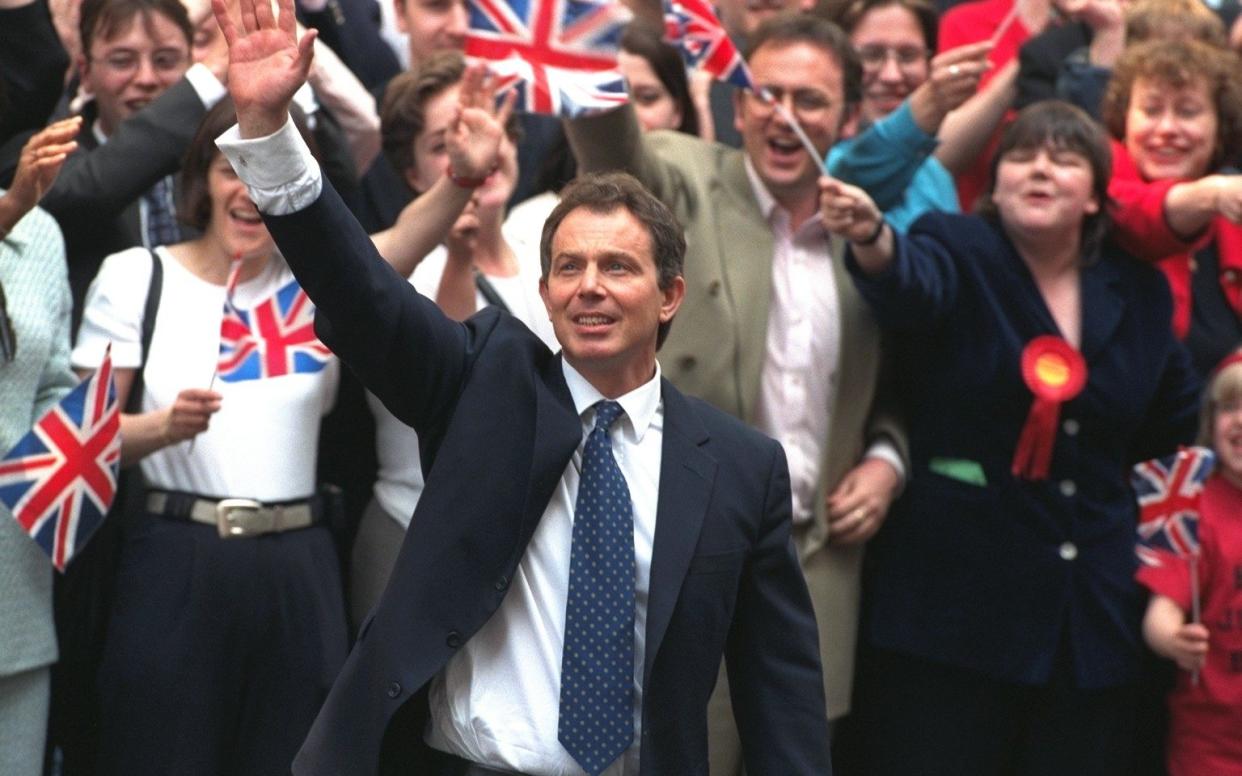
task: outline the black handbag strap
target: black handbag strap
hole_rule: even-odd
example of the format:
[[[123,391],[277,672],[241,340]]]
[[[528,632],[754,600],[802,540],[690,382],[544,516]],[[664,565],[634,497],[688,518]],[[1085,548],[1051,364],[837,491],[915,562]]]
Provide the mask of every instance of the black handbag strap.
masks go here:
[[[131,385],[124,412],[128,414],[138,414],[141,410],[145,366],[149,352],[162,292],[163,270],[162,262],[157,253],[151,248],[152,272],[144,307],[141,337],[141,362]]]
[[[475,283],[478,290],[489,304],[497,307],[507,312],[512,312],[492,283],[488,280],[484,274],[480,272],[475,272]]]

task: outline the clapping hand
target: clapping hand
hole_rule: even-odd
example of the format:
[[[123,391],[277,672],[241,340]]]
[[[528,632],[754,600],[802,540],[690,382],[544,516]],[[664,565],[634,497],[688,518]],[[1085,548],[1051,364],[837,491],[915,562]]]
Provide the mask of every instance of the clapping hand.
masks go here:
[[[505,128],[513,109],[516,93],[510,91],[498,107],[495,98],[497,79],[483,64],[472,64],[466,70],[461,81],[457,111],[445,140],[452,174],[457,178],[472,179],[484,179],[499,166],[501,144],[505,135]]]
[[[228,79],[229,89],[237,109],[239,128],[243,138],[261,137],[274,133],[284,125],[293,96],[306,80],[311,64],[315,31],[310,29],[298,39],[293,0],[278,0],[278,16],[274,15],[270,0],[239,0],[241,31],[230,14],[226,0],[212,0],[212,8],[228,46],[229,56]]]

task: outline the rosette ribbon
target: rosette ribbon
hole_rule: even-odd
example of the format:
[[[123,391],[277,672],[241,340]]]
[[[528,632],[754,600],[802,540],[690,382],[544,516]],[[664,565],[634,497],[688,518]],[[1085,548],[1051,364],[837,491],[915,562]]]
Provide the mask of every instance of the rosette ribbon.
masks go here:
[[[1085,386],[1087,375],[1086,364],[1081,354],[1061,337],[1044,335],[1032,339],[1024,348],[1021,358],[1022,375],[1034,398],[1026,420],[1020,434],[1010,470],[1014,476],[1029,480],[1043,480],[1048,476],[1061,405],[1077,396]]]

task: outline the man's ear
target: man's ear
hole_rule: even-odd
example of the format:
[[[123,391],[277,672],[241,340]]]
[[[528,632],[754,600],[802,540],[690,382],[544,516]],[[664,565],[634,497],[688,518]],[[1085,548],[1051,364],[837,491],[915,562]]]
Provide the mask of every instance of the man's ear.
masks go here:
[[[743,130],[743,113],[745,109],[745,95],[743,89],[737,88],[733,90],[732,100],[733,98],[733,127],[740,135]]]
[[[662,299],[660,317],[660,323],[666,323],[672,320],[684,299],[685,293],[685,278],[679,275],[672,280],[667,288],[662,289]]]

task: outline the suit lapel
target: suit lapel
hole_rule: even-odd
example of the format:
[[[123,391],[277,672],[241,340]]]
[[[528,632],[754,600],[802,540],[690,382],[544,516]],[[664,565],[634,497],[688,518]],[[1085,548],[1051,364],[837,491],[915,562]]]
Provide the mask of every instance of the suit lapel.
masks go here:
[[[657,514],[647,609],[644,676],[645,685],[678,599],[684,578],[699,538],[714,482],[717,463],[701,448],[710,436],[689,403],[667,380],[663,380],[664,422]]]
[[[536,419],[527,499],[523,513],[522,540],[521,548],[525,546],[547,506],[570,458],[582,439],[581,421],[574,408],[573,400],[565,381],[561,360],[560,354],[548,361],[543,381],[548,390],[536,390]]]

